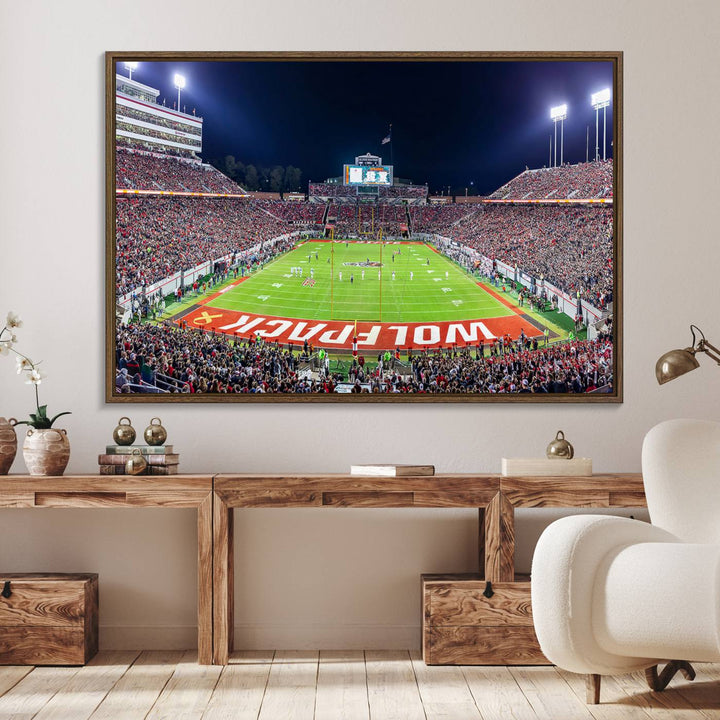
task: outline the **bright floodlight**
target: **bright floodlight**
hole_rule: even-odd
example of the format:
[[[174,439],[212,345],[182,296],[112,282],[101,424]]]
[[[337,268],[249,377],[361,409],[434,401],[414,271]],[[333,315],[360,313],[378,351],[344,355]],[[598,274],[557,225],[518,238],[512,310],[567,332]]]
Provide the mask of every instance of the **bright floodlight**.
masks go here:
[[[605,89],[591,95],[591,102],[592,106],[596,109],[600,109],[609,105],[610,101],[611,93],[609,88]]]
[[[124,64],[125,68],[131,71],[137,70],[138,62],[124,62]]]
[[[184,76],[176,73],[174,76],[174,84],[176,88],[180,89],[184,89],[186,84],[186,80]]]
[[[567,103],[559,106],[553,107],[550,111],[551,119],[555,121],[560,120],[564,120],[567,116]]]
[[[610,104],[611,94],[610,88],[607,88],[591,95],[591,102],[592,106],[596,111],[596,144],[595,161],[599,160],[599,110],[603,108],[603,160],[606,160],[606,116],[607,108]]]

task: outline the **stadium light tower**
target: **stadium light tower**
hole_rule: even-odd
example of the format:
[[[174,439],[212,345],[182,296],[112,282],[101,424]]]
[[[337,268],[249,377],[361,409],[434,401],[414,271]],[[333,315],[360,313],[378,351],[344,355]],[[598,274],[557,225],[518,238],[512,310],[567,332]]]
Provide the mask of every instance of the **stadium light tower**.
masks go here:
[[[552,107],[550,111],[551,118],[554,123],[555,144],[554,165],[557,166],[557,122],[559,121],[561,125],[561,155],[560,164],[563,165],[563,149],[564,127],[564,120],[567,116],[567,104]]]
[[[127,71],[128,71],[129,79],[132,80],[132,73],[136,70],[138,66],[138,62],[125,62],[124,65]]]
[[[186,80],[184,76],[176,73],[174,76],[174,84],[178,91],[177,110],[180,111],[180,98],[181,90],[185,88],[186,84]]]
[[[603,160],[606,160],[606,110],[610,103],[611,93],[609,88],[607,88],[591,95],[591,103],[596,112],[596,137],[595,160],[599,159],[598,127],[599,125],[599,110],[603,108],[604,126],[603,149]]]

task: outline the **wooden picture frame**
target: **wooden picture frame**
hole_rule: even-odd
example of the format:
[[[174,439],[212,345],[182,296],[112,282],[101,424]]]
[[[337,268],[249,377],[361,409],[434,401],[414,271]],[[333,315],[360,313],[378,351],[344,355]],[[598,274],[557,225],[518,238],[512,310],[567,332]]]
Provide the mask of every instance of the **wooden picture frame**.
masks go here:
[[[106,402],[622,402],[623,52],[112,52],[106,52]]]

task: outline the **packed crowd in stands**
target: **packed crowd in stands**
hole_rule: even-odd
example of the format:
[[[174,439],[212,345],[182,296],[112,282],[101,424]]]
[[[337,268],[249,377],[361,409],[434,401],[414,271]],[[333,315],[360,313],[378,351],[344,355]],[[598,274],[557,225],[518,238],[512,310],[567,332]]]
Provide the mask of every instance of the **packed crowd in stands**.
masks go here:
[[[386,199],[390,202],[401,199],[408,200],[411,204],[415,204],[421,201],[426,201],[428,194],[428,189],[427,185],[392,185],[388,186],[380,186],[380,191],[379,196],[381,201]]]
[[[117,109],[117,121],[120,122],[124,119],[133,119],[148,122],[160,126],[180,131],[188,134],[202,136],[202,130],[200,126],[186,124],[178,121],[174,121],[143,111],[123,105],[118,104]]]
[[[354,186],[347,186],[337,183],[309,183],[309,197],[329,198],[348,197],[356,198],[358,189]]]
[[[249,201],[233,198],[221,198],[142,196],[116,199],[116,270],[117,292],[121,295],[169,276],[181,269],[188,269],[203,262],[241,251],[256,244],[270,240],[287,232],[287,223],[267,212],[264,206],[273,201]]]
[[[412,360],[412,368],[414,388],[423,388],[426,392],[519,393],[585,393],[612,386],[613,358],[612,339],[610,335],[602,335],[593,340],[565,342],[538,349],[529,349],[516,341],[503,353],[480,357],[468,348],[459,351],[421,354]]]
[[[325,205],[294,201],[275,203],[273,206],[266,208],[275,216],[288,222],[299,223],[317,224],[321,223],[324,215]]]
[[[603,295],[608,303],[612,299],[613,263],[612,210],[603,207],[561,206],[521,206],[483,205],[479,210],[466,216],[452,228],[451,239],[476,250],[491,259],[499,259],[537,278],[543,277],[561,290],[574,295],[579,291],[585,299],[596,299]]]
[[[116,155],[116,188],[189,192],[220,193],[240,194],[244,192],[238,185],[211,166],[158,155],[134,152],[128,152],[118,148]]]
[[[379,194],[380,198],[396,198],[423,199],[427,197],[429,188],[425,185],[396,185],[387,187],[381,186]]]
[[[613,161],[612,159],[571,165],[563,165],[555,168],[527,169],[518,176],[488,196],[493,199],[567,199],[611,198],[613,194]]]
[[[475,206],[468,206],[457,204],[449,204],[445,205],[429,205],[410,208],[413,232],[428,233],[438,233],[449,232],[457,221],[466,216],[475,209]]]
[[[166,323],[159,325],[130,325],[118,329],[116,336],[116,387],[118,392],[149,392],[158,386],[185,393],[334,393],[338,382],[346,380],[346,376],[322,370],[312,374],[298,372],[301,349],[252,339],[242,340],[210,332],[192,330]],[[354,392],[417,394],[479,393],[502,394],[529,393],[578,394],[611,389],[613,380],[613,348],[611,336],[607,334],[590,341],[565,342],[536,349],[516,339],[502,351],[487,355],[478,348],[456,348],[415,352],[410,359],[409,371],[403,371],[392,362],[362,371],[355,365],[350,375],[355,381]]]
[[[180,142],[185,145],[191,145],[197,153],[201,151],[201,141],[199,137],[188,138],[186,137],[179,137],[171,133],[153,128],[139,127],[118,119],[116,125],[117,131],[124,131],[140,135],[158,139],[164,142],[176,143]]]
[[[119,392],[136,392],[143,383],[150,385],[158,384],[158,377],[172,379],[171,385],[177,392],[194,393],[237,393],[274,392],[291,393],[317,391],[316,383],[300,379],[297,372],[298,362],[296,354],[273,344],[235,342],[232,338],[173,326],[169,324],[155,325],[128,325],[118,330],[116,338],[116,387]]]
[[[195,151],[171,146],[167,145],[159,146],[155,143],[116,134],[116,142],[118,150],[124,149],[142,152],[143,153],[156,153],[161,152],[166,157],[173,157],[199,161]]]
[[[338,183],[309,183],[309,197],[324,198],[354,198],[358,195],[357,187],[352,185],[345,185]],[[428,188],[424,185],[395,185],[393,186],[378,186],[378,195],[380,200],[387,199],[398,199],[405,198],[413,200],[418,200],[426,198],[428,193]]]

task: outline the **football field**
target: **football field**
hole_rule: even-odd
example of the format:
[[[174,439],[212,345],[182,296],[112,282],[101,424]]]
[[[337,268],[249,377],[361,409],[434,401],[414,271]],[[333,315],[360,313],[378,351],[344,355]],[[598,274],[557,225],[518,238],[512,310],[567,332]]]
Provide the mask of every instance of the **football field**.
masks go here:
[[[370,321],[416,323],[507,317],[514,314],[512,310],[480,287],[475,279],[458,266],[426,244],[417,242],[399,243],[355,242],[310,240],[253,272],[250,276],[208,302],[205,307],[280,317],[319,320]]]

